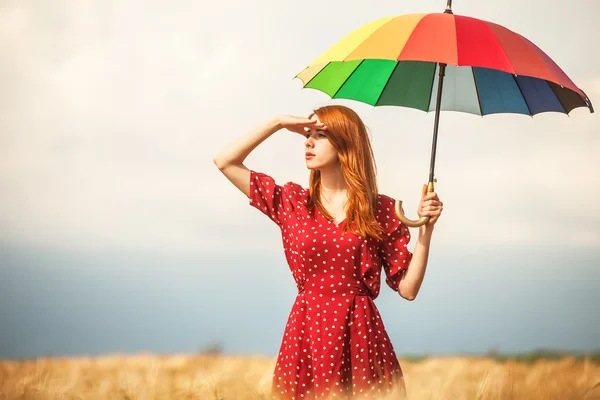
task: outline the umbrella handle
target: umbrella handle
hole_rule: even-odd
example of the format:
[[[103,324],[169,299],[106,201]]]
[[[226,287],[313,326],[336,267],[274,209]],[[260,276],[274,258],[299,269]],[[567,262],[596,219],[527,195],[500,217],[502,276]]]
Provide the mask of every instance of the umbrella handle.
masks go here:
[[[410,220],[403,214],[402,209],[402,200],[396,200],[395,207],[395,211],[400,221],[409,227],[419,227],[425,224],[429,221],[430,217],[426,216],[420,218],[416,220]],[[429,182],[427,192],[429,193],[434,192],[434,182]]]

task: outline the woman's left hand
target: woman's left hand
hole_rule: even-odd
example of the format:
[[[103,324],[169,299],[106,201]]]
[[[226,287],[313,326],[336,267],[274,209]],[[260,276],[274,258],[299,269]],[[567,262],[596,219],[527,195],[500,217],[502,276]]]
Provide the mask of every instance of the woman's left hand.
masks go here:
[[[425,184],[423,188],[422,197],[418,209],[418,213],[419,217],[429,216],[430,218],[426,226],[432,226],[436,223],[440,216],[443,209],[443,203],[439,199],[437,193],[433,192],[431,193],[427,193],[427,185]]]

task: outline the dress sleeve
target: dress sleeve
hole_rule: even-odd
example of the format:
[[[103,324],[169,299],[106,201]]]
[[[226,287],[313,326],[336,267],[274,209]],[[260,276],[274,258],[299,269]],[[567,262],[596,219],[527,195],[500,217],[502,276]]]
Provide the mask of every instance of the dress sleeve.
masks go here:
[[[272,177],[266,174],[250,170],[250,183],[249,204],[259,210],[281,227],[283,221],[288,212],[286,212],[286,202],[289,212],[290,203],[285,194],[286,188],[277,184]]]
[[[380,255],[382,263],[386,276],[386,284],[396,292],[403,274],[408,268],[413,255],[408,249],[407,246],[411,238],[410,232],[407,226],[400,221],[395,213],[394,205],[395,201],[389,198],[384,200],[381,209],[381,213],[384,217],[385,223],[382,225],[384,229],[383,238],[380,245]]]

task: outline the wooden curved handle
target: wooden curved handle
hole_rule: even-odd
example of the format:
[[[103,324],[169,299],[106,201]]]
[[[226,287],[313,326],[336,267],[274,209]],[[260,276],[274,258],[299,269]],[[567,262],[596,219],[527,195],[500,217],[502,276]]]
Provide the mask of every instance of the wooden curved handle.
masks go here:
[[[425,224],[429,221],[429,216],[422,217],[416,220],[410,220],[403,214],[402,209],[402,200],[396,200],[395,207],[395,211],[398,217],[402,223],[409,227],[419,227]],[[433,182],[429,182],[428,185],[427,192],[430,193],[434,192],[434,182],[437,182],[437,179],[434,179]]]
[[[400,200],[396,200],[395,206],[395,210],[398,217],[402,223],[409,227],[419,227],[425,224],[429,221],[429,216],[422,217],[417,220],[411,220],[406,217],[402,212],[402,201]]]

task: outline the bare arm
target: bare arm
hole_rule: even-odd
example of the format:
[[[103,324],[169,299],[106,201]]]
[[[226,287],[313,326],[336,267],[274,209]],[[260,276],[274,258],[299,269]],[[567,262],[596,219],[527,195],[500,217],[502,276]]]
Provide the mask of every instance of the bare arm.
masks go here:
[[[425,275],[428,259],[431,239],[435,224],[438,220],[443,209],[443,204],[435,192],[427,193],[427,185],[424,185],[421,200],[418,209],[418,216],[429,216],[430,218],[428,223],[419,227],[419,232],[412,259],[407,270],[400,282],[398,289],[399,294],[404,298],[411,301],[415,299],[420,289]]]
[[[300,117],[282,115],[275,117],[251,131],[240,137],[228,145],[215,156],[213,160],[215,164],[224,175],[242,192],[249,197],[250,191],[250,171],[243,163],[247,156],[261,143],[273,134],[283,128],[300,134],[304,134],[304,127],[326,128],[323,124],[316,119],[311,119]]]
[[[415,299],[419,291],[425,275],[427,264],[433,228],[425,225],[420,227],[419,228],[419,233],[415,247],[413,251],[413,256],[408,268],[400,282],[398,289],[400,296],[411,301]]]
[[[250,175],[250,171],[243,163],[247,156],[261,143],[273,134],[282,128],[278,116],[272,119],[237,139],[228,145],[215,156],[213,161],[222,173],[242,192],[249,197],[250,183],[249,184]]]

